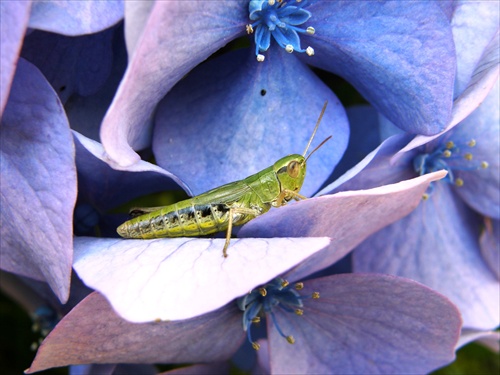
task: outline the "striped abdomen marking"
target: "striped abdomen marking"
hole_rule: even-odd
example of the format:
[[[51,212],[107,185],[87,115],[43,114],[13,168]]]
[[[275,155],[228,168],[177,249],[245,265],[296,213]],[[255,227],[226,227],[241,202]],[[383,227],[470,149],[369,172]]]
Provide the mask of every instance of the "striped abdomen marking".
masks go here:
[[[177,204],[173,204],[157,211],[141,215],[122,224],[117,230],[120,236],[127,238],[144,238],[142,239],[165,237],[177,237],[203,235],[214,233],[227,229],[229,211],[229,207],[225,204],[208,204],[192,205],[179,208]]]

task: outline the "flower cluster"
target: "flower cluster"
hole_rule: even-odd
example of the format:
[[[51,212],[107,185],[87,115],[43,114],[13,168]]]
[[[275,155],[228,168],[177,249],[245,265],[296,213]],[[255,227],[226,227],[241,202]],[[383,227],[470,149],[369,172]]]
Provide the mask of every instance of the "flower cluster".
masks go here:
[[[172,373],[230,373],[232,367],[250,373],[427,373],[454,361],[456,349],[470,341],[481,340],[494,347],[498,340],[500,308],[499,257],[500,217],[499,12],[497,4],[484,2],[404,1],[379,2],[299,0],[113,2],[109,1],[12,1],[2,3],[0,115],[1,289],[28,310],[45,337],[27,373],[64,366],[79,374],[157,374],[157,364],[169,364]],[[128,225],[128,208],[134,217],[133,231]]]

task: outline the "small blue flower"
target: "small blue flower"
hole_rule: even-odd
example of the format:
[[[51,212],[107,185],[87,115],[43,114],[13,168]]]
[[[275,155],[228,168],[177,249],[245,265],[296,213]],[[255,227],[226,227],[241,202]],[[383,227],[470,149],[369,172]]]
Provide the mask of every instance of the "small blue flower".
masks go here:
[[[316,30],[311,26],[304,29],[296,26],[303,25],[311,16],[312,13],[302,8],[308,2],[304,1],[296,0],[297,5],[292,5],[281,0],[251,0],[249,6],[250,18],[254,23],[247,25],[247,33],[250,34],[255,31],[255,40],[257,60],[262,62],[265,57],[258,52],[267,51],[270,46],[272,36],[278,44],[288,52],[292,53],[293,51],[304,52],[310,56],[314,55],[314,49],[310,46],[305,49],[301,49],[299,33],[313,35]]]
[[[276,314],[274,310],[279,309],[285,312],[295,313],[300,316],[304,314],[302,300],[311,296],[301,296],[298,291],[304,288],[303,282],[292,285],[287,281],[279,277],[261,287],[253,290],[248,294],[238,299],[237,303],[239,307],[243,312],[243,328],[247,333],[247,337],[253,348],[257,350],[260,348],[258,343],[254,342],[251,335],[251,323],[260,323],[260,315],[269,315],[275,327],[281,336],[291,344],[295,343],[294,337],[283,332],[276,318]],[[314,292],[311,297],[315,299],[319,298],[319,292]]]

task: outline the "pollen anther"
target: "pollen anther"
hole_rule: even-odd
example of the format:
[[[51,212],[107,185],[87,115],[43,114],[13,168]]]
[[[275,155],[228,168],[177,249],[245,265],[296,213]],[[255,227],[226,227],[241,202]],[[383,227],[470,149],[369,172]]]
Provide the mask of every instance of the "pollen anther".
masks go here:
[[[452,153],[449,149],[447,149],[443,151],[443,156],[447,158],[451,157]]]
[[[260,345],[258,343],[254,342],[251,343],[253,349],[257,351],[260,349]]]
[[[458,187],[460,187],[464,185],[464,183],[463,179],[459,178],[458,178],[456,179],[455,180],[455,185]]]
[[[313,292],[312,294],[312,298],[315,299],[319,299],[320,297],[320,293],[318,292]]]
[[[304,283],[302,282],[297,282],[294,286],[295,289],[298,290],[302,290],[304,287]]]
[[[247,34],[251,34],[255,31],[254,30],[251,24],[247,24],[246,26],[246,30]]]
[[[469,147],[474,147],[476,144],[476,140],[474,139],[472,139],[467,143]]]
[[[309,56],[313,56],[314,54],[315,53],[313,48],[309,46],[309,47],[306,48],[306,54]]]
[[[485,161],[484,161],[482,162],[481,163],[481,168],[486,169],[489,167],[489,163]]]
[[[307,26],[306,33],[310,35],[314,35],[315,33],[315,28],[311,26],[309,26],[308,28]]]
[[[264,297],[267,295],[267,290],[265,288],[261,287],[260,289],[259,287],[259,294]]]
[[[455,145],[453,141],[448,141],[445,145],[446,148],[449,149],[453,149],[451,148],[455,147]]]
[[[295,342],[295,340],[293,336],[290,335],[286,337],[287,342],[291,344],[294,344]]]
[[[464,153],[464,158],[469,161],[473,159],[473,154],[471,153],[466,153],[465,155]]]
[[[292,53],[294,50],[293,46],[289,44],[285,46],[285,51],[289,53]]]

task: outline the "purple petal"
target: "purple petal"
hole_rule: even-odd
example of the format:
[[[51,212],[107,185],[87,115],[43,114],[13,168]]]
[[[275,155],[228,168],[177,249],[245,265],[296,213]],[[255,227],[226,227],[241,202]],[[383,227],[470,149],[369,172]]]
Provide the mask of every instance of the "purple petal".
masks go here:
[[[151,144],[151,116],[155,107],[159,101],[173,86],[180,79],[195,66],[233,39],[242,34],[248,21],[247,5],[239,2],[186,2],[160,1],[155,3],[141,36],[140,42],[130,59],[128,69],[121,83],[117,94],[103,122],[101,133],[101,138],[106,151],[115,162],[126,166],[138,161],[139,157],[131,148],[140,149]]]
[[[394,159],[397,159],[401,154],[427,143],[437,138],[447,132],[461,122],[481,105],[494,86],[498,82],[500,61],[499,54],[500,45],[498,32],[486,48],[476,68],[468,85],[461,94],[454,102],[452,112],[452,117],[446,129],[436,135],[430,136],[417,136],[406,146],[395,155]]]
[[[75,239],[75,254],[74,269],[85,283],[105,295],[110,301],[116,311],[124,318],[133,322],[144,322],[156,320],[173,320],[186,319],[212,311],[246,293],[253,288],[266,282],[289,269],[329,244],[329,240],[324,238],[235,239],[230,242],[227,259],[222,256],[224,239],[177,238],[153,240],[123,240],[81,237]]]
[[[410,180],[369,190],[353,191],[348,191],[306,200],[281,208],[272,211],[253,220],[244,226],[237,235],[241,237],[284,237],[288,236],[307,237],[329,236],[332,240],[330,246],[316,254],[290,271],[288,278],[292,280],[297,280],[329,266],[343,257],[364,239],[376,231],[410,213],[420,202],[422,196],[430,182],[445,177],[445,172],[441,171]]]
[[[450,118],[456,62],[453,39],[449,22],[439,7],[432,2],[401,2],[319,1],[306,8],[314,15],[311,19],[316,30],[315,36],[308,39],[309,44],[315,49],[315,57],[301,57],[310,64],[343,76],[379,111],[396,125],[408,132],[427,135],[437,133],[445,128]]]
[[[353,264],[355,272],[371,272],[392,274],[409,278],[420,282],[447,296],[459,307],[464,319],[464,328],[492,329],[500,325],[500,302],[498,298],[500,291],[499,281],[491,272],[481,256],[478,242],[480,222],[479,218],[452,192],[450,185],[436,182],[428,200],[424,201],[414,212],[401,220],[373,235],[354,250],[353,257]]]
[[[41,345],[31,366],[26,372],[31,373],[54,367],[65,366],[70,364],[103,363],[174,363],[226,361],[238,348],[244,337],[241,325],[241,313],[234,304],[197,318],[176,322],[156,322],[137,324],[125,321],[116,314],[104,297],[97,293],[92,293],[62,319]]]
[[[75,139],[79,189],[80,195],[79,199],[84,197],[86,202],[102,211],[106,211],[141,196],[162,191],[183,189],[189,194],[189,190],[183,182],[176,176],[153,164],[143,161],[128,167],[110,166],[101,144],[85,137],[77,132],[73,132]]]
[[[451,139],[457,144],[464,144],[472,139],[476,140],[476,145],[469,150],[473,156],[472,161],[478,169],[458,171],[454,174],[464,180],[464,185],[455,189],[456,193],[472,208],[482,214],[500,220],[500,195],[499,191],[500,183],[500,110],[499,105],[500,99],[499,80],[482,104],[458,126],[452,130]],[[489,166],[485,169],[479,166],[482,161],[486,161]]]
[[[271,369],[273,373],[382,374],[427,373],[452,361],[455,357],[454,350],[460,332],[461,322],[458,310],[444,297],[418,283],[405,279],[383,275],[361,275],[345,274],[306,281],[301,294],[309,294],[316,290],[321,294],[319,299],[304,299],[304,316],[285,313],[276,315],[282,331],[294,336],[296,343],[290,346],[278,333],[268,322]]]
[[[457,3],[451,23],[455,44],[457,57],[457,73],[455,81],[455,98],[466,88],[479,61],[485,49],[491,40],[498,31],[500,19],[499,8],[497,2],[470,2],[466,1]]]
[[[92,0],[84,1],[58,0],[56,1],[37,1],[33,2],[29,27],[42,30],[70,36],[74,36],[93,33],[101,31],[115,24],[123,18],[123,2],[120,0],[110,0],[104,1]]]
[[[461,334],[459,341],[457,344],[457,349],[462,347],[471,342],[475,341],[484,345],[489,348],[493,351],[498,353],[500,350],[500,331],[484,331],[464,329]]]
[[[267,55],[267,60],[262,64],[256,62],[253,53],[248,49],[230,54],[208,63],[196,70],[174,89],[159,106],[157,113],[153,149],[158,164],[182,177],[196,194],[247,177],[268,167],[285,155],[302,153],[310,138],[325,100],[329,102],[310,151],[330,134],[334,137],[306,162],[308,172],[301,194],[312,195],[329,176],[345,150],[349,135],[348,122],[342,105],[329,89],[301,62],[280,49],[272,48]],[[298,91],[301,95],[289,95]],[[238,105],[224,105],[233,102]]]
[[[31,32],[25,39],[21,55],[40,69],[64,103],[74,94],[85,96],[92,95],[100,89],[108,78],[112,68],[113,59],[112,48],[112,42],[116,28],[112,28],[101,33],[76,37],[71,37],[40,31]],[[118,27],[118,31],[123,30]]]
[[[61,301],[65,302],[68,298],[72,258],[72,223],[73,209],[76,197],[76,174],[74,160],[74,148],[69,127],[62,106],[55,93],[42,75],[32,64],[20,59],[18,65],[11,92],[2,120],[1,133],[1,173],[2,177],[1,212],[2,225],[1,229],[2,269],[18,274],[41,280],[47,281]]]
[[[0,119],[5,107],[15,71],[17,62],[28,22],[31,5],[31,1],[2,1],[0,4],[0,16],[1,20],[0,27],[0,34],[1,38],[0,49]]]
[[[485,218],[485,228],[480,238],[481,253],[485,261],[488,265],[497,278],[500,279],[500,250],[499,246],[500,242],[500,220],[492,220],[488,218]]]

